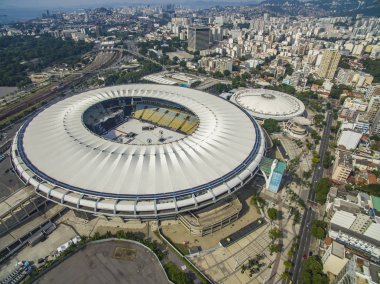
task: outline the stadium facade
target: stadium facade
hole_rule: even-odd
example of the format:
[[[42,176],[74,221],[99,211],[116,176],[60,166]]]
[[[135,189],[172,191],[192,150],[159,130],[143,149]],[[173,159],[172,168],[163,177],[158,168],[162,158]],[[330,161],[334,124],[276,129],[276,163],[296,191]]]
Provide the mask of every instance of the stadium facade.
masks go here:
[[[127,219],[145,219],[170,218],[182,212],[203,208],[229,196],[241,188],[257,173],[265,148],[265,140],[260,127],[247,111],[219,97],[191,89],[161,85],[137,84],[116,86],[86,92],[61,101],[43,109],[24,123],[16,135],[12,145],[12,163],[16,172],[23,181],[33,186],[37,193],[52,201],[74,209],[98,215],[117,216]]]

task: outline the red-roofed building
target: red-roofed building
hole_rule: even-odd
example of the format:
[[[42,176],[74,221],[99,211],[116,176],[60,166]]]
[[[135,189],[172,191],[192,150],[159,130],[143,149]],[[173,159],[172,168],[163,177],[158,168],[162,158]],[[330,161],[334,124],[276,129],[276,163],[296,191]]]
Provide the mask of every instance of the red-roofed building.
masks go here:
[[[377,178],[375,174],[368,172],[368,184],[378,184]]]

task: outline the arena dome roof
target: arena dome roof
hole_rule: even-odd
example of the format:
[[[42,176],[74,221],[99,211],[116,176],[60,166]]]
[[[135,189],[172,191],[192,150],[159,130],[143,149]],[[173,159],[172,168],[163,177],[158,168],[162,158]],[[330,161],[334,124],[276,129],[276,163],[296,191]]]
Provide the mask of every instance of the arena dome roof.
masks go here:
[[[245,111],[222,99],[212,95],[191,89],[161,85],[139,84],[117,86],[90,91],[66,99],[46,108],[30,119],[21,127],[14,140],[12,147],[12,163],[22,179],[36,187],[37,192],[52,200],[77,209],[111,215],[121,215],[129,217],[155,217],[189,210],[213,203],[237,190],[256,173],[260,161],[264,153],[265,143],[260,127]],[[139,134],[133,132],[125,133],[125,140],[120,140],[119,136],[111,139],[94,131],[104,119],[93,118],[96,110],[90,114],[97,127],[89,129],[84,115],[90,108],[101,109],[98,113],[108,113],[116,101],[123,106],[118,111],[109,115],[113,120],[121,112],[127,120],[138,112],[161,112],[161,116],[169,115],[173,106],[182,109],[187,113],[172,116],[183,116],[182,126],[192,115],[197,119],[194,130],[176,136],[174,132],[167,140],[161,139],[133,140],[134,135],[148,135],[144,131]],[[144,127],[144,123],[139,120],[136,127]],[[104,105],[111,105],[110,109],[104,109]],[[154,137],[155,133],[147,131]]]
[[[303,103],[295,97],[285,93],[266,89],[245,89],[237,92],[232,96],[230,100],[248,111],[255,117],[259,119],[266,119],[270,118],[281,121],[290,119],[290,118],[302,115],[305,111],[305,107]]]

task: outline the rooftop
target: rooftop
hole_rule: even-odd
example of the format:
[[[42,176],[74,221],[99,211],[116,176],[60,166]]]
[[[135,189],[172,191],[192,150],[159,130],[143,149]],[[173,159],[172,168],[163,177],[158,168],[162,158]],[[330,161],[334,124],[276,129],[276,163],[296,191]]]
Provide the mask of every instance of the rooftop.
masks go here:
[[[305,107],[303,103],[295,97],[285,93],[266,89],[245,89],[238,91],[231,97],[231,101],[246,109],[255,117],[261,119],[266,119],[270,118],[282,121],[283,120],[287,120],[294,117],[300,116],[305,112]]]
[[[358,145],[362,136],[362,133],[360,133],[348,130],[344,130],[341,134],[337,144],[339,148],[339,146],[343,146],[346,148],[344,149],[351,150],[356,149],[356,148]]]

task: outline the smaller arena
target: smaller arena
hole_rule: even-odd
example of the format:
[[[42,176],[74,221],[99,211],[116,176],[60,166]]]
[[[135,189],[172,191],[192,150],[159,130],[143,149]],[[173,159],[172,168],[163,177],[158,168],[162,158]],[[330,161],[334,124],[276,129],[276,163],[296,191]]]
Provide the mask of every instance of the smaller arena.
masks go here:
[[[266,89],[245,89],[237,92],[229,99],[234,103],[248,111],[252,116],[259,120],[263,120],[271,118],[280,121],[286,121],[294,117],[302,116],[305,110],[305,107],[303,103],[295,97],[285,93]]]

